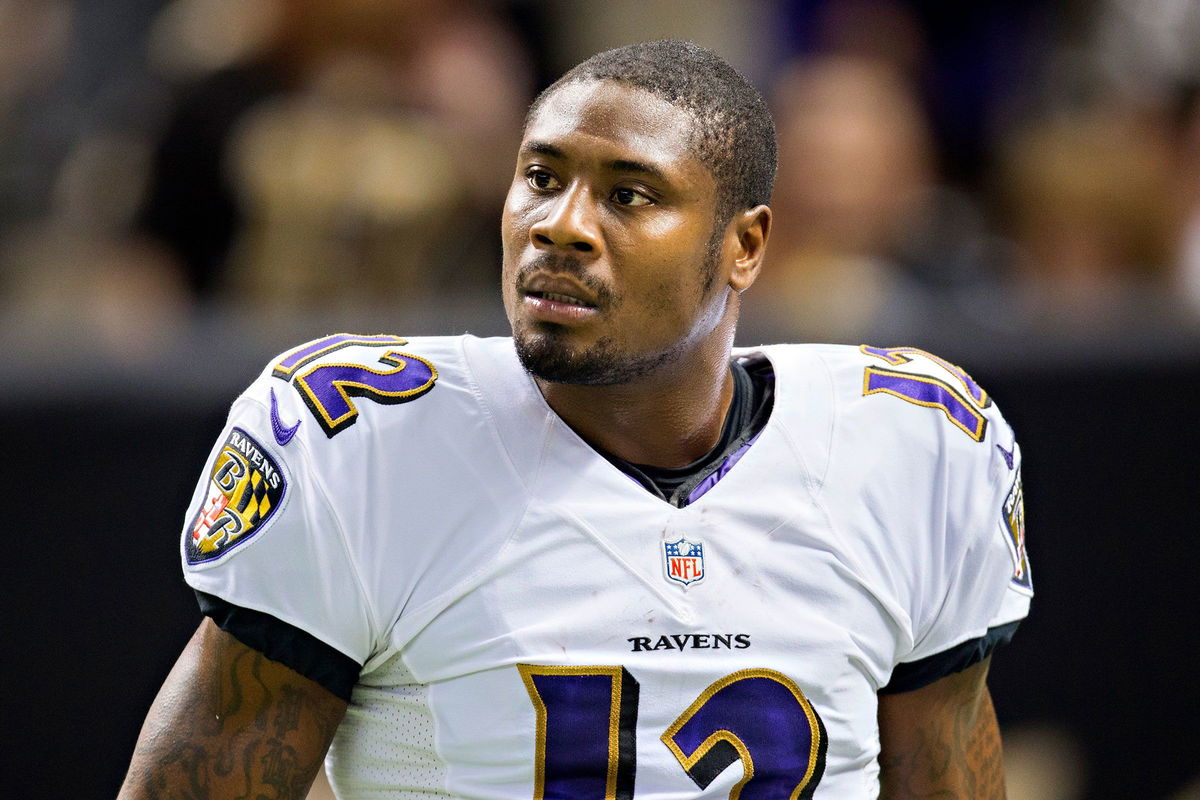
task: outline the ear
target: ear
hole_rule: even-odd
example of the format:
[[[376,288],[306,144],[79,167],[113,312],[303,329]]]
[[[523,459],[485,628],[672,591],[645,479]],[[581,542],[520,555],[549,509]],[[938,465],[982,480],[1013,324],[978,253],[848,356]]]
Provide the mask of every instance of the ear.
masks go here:
[[[772,212],[767,205],[760,205],[754,208],[735,213],[729,224],[728,234],[735,237],[734,257],[729,280],[730,287],[740,294],[755,282],[761,267],[772,222]]]

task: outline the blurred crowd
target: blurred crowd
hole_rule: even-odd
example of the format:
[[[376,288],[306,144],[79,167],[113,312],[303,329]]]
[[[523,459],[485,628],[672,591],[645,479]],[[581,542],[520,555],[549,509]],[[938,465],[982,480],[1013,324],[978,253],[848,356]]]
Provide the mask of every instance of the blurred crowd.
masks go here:
[[[1200,0],[926,2],[909,0],[321,0],[0,0],[0,330],[21,332],[35,346],[84,343],[123,359],[150,356],[198,318],[231,313],[268,327],[303,319],[404,318],[404,309],[495,295],[499,262],[498,217],[525,108],[534,94],[564,69],[600,48],[666,36],[694,39],[719,51],[750,76],[773,104],[781,142],[774,234],[766,274],[747,297],[751,316],[789,338],[886,344],[996,335],[1059,336],[1084,340],[1131,330],[1194,331],[1200,309]]]

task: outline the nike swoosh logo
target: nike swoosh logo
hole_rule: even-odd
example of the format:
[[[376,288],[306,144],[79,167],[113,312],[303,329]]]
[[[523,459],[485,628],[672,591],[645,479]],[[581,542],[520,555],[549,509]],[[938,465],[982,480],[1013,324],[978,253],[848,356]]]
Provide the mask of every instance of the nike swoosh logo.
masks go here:
[[[1010,451],[1003,448],[1000,444],[996,444],[996,446],[1004,458],[1007,467],[1011,470],[1014,468],[1014,451]]]
[[[285,426],[280,418],[278,404],[273,388],[270,391],[270,399],[271,403],[270,412],[272,431],[276,442],[281,446],[286,446],[293,438],[303,420],[299,420],[292,426]]]

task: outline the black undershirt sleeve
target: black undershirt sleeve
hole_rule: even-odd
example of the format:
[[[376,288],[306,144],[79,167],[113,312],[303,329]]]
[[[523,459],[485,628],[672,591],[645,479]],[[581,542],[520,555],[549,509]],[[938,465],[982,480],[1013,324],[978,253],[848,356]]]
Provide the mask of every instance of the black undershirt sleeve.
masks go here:
[[[259,651],[269,659],[281,663],[324,687],[336,696],[348,702],[362,666],[349,657],[305,631],[266,613],[239,607],[213,595],[195,590],[201,611],[213,620],[218,627],[232,635],[245,645]]]
[[[943,677],[962,671],[986,658],[998,645],[1008,643],[1012,638],[1019,624],[1019,620],[989,629],[984,636],[962,643],[947,650],[916,661],[896,665],[888,684],[879,690],[879,694],[893,694],[912,691],[933,683]]]

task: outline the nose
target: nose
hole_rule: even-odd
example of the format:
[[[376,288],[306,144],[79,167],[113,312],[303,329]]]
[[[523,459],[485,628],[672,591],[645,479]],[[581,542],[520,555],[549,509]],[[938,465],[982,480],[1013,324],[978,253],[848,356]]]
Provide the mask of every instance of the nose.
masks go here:
[[[579,253],[597,254],[600,250],[601,238],[590,193],[585,186],[571,186],[547,201],[544,216],[530,227],[530,239],[537,249],[566,249]]]

